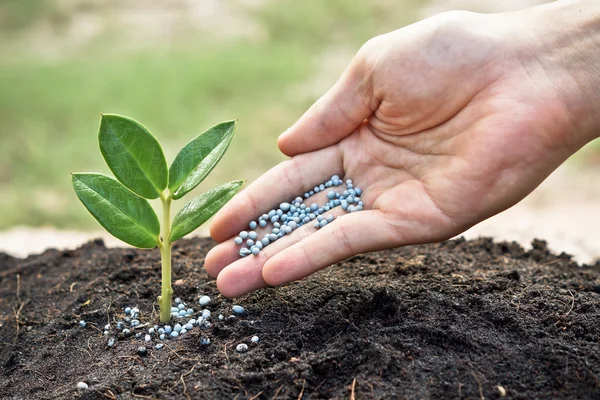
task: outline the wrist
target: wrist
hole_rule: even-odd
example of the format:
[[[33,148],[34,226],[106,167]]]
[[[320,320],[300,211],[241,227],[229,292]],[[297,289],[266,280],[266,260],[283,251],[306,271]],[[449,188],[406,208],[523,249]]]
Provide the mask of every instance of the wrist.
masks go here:
[[[519,30],[513,33],[518,34],[517,56],[524,65],[534,65],[551,83],[563,105],[566,119],[563,139],[570,147],[577,149],[600,136],[600,0],[560,0],[555,2],[525,10],[506,16],[514,19],[511,25]],[[526,28],[528,34],[523,34]]]

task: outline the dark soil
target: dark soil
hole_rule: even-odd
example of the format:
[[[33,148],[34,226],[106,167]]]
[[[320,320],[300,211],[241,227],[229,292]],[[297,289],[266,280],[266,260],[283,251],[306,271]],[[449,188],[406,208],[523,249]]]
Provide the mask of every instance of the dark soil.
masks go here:
[[[244,399],[373,398],[397,399],[482,398],[518,398],[523,399],[600,398],[600,262],[593,266],[579,266],[566,255],[552,255],[542,241],[535,241],[530,252],[513,243],[495,243],[489,239],[448,241],[440,244],[408,247],[353,257],[304,281],[275,289],[262,290],[235,301],[247,309],[247,315],[233,320],[219,321],[213,316],[230,313],[232,302],[219,295],[214,282],[203,270],[204,255],[214,243],[207,239],[182,240],[174,249],[174,295],[195,302],[202,293],[212,296],[213,327],[207,332],[196,329],[156,350],[150,346],[146,358],[135,353],[142,339],[120,337],[112,349],[106,347],[107,337],[102,335],[102,327],[123,317],[123,306],[136,305],[142,310],[142,323],[158,321],[154,303],[159,287],[159,251],[105,248],[101,241],[91,242],[74,251],[50,251],[21,260],[0,254],[0,398],[18,399],[81,398],[97,399],[162,398]],[[235,346],[242,341],[251,345],[248,353],[235,353]],[[212,345],[200,346],[201,331],[212,339]],[[75,386],[80,380],[89,383],[89,390],[79,392]],[[248,340],[255,334],[262,339],[257,345]],[[89,320],[87,328],[77,326],[80,319]]]

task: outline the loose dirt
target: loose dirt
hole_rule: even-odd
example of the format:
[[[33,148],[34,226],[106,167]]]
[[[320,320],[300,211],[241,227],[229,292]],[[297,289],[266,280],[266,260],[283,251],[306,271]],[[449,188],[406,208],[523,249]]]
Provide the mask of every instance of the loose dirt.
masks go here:
[[[219,322],[214,316],[231,314],[232,301],[220,296],[213,281],[203,270],[204,255],[214,243],[209,239],[194,239],[178,242],[174,248],[174,295],[195,302],[203,293],[212,296],[213,327],[207,331],[193,330],[177,340],[168,340],[160,351],[149,346],[149,356],[141,357],[135,353],[142,339],[118,337],[115,347],[108,349],[102,327],[123,317],[123,307],[137,305],[142,313],[142,323],[158,321],[154,302],[159,289],[159,251],[107,248],[98,240],[71,251],[50,250],[23,260],[0,254],[0,398],[15,399],[83,398],[87,399],[180,398],[218,399],[401,398],[498,398],[525,399],[600,398],[600,264],[579,266],[566,255],[550,254],[544,242],[535,241],[530,252],[513,243],[495,243],[490,239],[448,241],[440,244],[407,247],[353,257],[303,281],[278,288],[262,290],[234,301],[247,309],[245,316]],[[251,349],[243,355],[235,352],[236,344],[247,343]],[[211,346],[200,346],[201,333],[210,336]],[[76,390],[79,380],[88,383],[89,390]],[[249,342],[254,334],[262,339],[257,345]],[[85,329],[78,326],[80,318],[89,322]]]

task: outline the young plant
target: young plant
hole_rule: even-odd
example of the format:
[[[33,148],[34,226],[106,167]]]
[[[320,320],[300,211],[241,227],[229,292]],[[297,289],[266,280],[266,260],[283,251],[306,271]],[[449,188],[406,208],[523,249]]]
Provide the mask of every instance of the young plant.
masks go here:
[[[171,247],[173,242],[192,232],[212,216],[239,191],[244,181],[233,181],[216,187],[198,196],[185,205],[174,218],[172,224],[170,214],[172,200],[178,200],[197,186],[211,171],[223,156],[233,138],[236,121],[228,121],[215,125],[192,140],[180,151],[168,169],[161,145],[150,131],[133,119],[115,114],[102,114],[99,132],[99,146],[104,159],[117,179],[98,173],[72,173],[72,181],[76,194],[87,209],[106,230],[119,239],[138,248],[160,248],[162,267],[162,290],[158,300],[160,307],[160,320],[167,323],[170,319],[172,291],[171,280]],[[162,226],[147,199],[158,199],[162,201]]]

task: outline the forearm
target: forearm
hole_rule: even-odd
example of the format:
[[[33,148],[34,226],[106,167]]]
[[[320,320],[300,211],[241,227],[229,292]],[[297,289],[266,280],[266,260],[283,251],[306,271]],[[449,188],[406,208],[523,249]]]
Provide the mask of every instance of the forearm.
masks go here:
[[[533,24],[534,28],[530,43],[523,50],[523,58],[534,58],[555,85],[558,96],[562,99],[569,122],[573,129],[565,129],[567,137],[565,141],[575,149],[600,136],[600,0],[560,0],[544,5],[516,13],[518,19],[525,19],[522,31],[528,26],[525,21]]]

